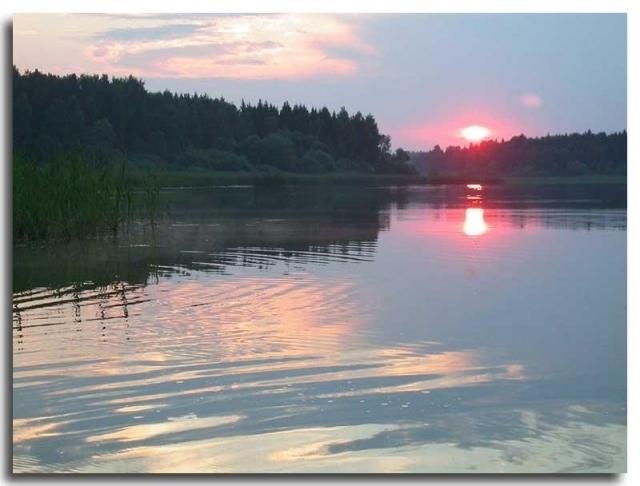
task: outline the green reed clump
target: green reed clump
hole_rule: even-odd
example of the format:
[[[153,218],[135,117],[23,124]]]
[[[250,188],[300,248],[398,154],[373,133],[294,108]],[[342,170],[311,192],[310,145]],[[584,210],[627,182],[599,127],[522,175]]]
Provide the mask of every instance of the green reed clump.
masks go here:
[[[155,226],[160,205],[160,188],[157,175],[153,173],[147,175],[143,180],[143,205],[146,212],[146,218],[148,219],[152,226]]]
[[[14,242],[23,242],[90,237],[108,232],[117,233],[122,223],[130,217],[130,207],[131,195],[126,179],[126,169],[124,161],[117,171],[93,166],[79,153],[73,152],[56,156],[42,164],[18,154],[13,157],[13,222]]]

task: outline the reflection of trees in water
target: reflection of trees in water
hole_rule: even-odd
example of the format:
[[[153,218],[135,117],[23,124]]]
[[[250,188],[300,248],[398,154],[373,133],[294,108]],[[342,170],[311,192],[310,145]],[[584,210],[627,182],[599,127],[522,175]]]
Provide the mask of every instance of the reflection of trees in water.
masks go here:
[[[381,197],[376,190],[343,191],[322,189],[311,186],[293,190],[282,189],[272,190],[183,191],[179,194],[169,193],[166,198],[170,210],[153,235],[154,244],[150,245],[150,233],[144,225],[131,227],[126,241],[89,241],[38,248],[17,248],[14,260],[14,293],[37,287],[59,288],[74,284],[90,282],[96,286],[106,286],[116,282],[144,284],[158,279],[159,275],[182,268],[196,268],[224,272],[223,265],[242,265],[266,267],[285,260],[295,264],[326,263],[338,259],[356,262],[372,258],[379,231],[389,229],[390,219],[386,211],[394,196]]]
[[[22,313],[20,308],[14,301],[13,306],[13,328],[15,332],[16,339],[15,340],[16,347],[16,351],[22,351],[24,348],[24,333],[22,325]]]
[[[519,228],[524,228],[530,225],[575,230],[609,229],[610,230],[626,230],[626,211],[594,211],[566,212],[561,210],[555,211],[549,211],[525,210],[507,214],[496,212],[489,213],[493,221],[501,221],[510,224]]]
[[[521,228],[532,225],[566,229],[586,230],[597,229],[626,229],[626,186],[617,184],[594,185],[529,185],[505,185],[483,186],[481,190],[471,190],[464,186],[446,186],[410,189],[408,209],[428,208],[444,211],[455,208],[483,207],[486,218],[492,221]],[[437,211],[433,217],[439,219],[440,215]]]
[[[97,284],[92,282],[76,283],[69,286],[53,288],[40,288],[33,292],[28,291],[15,293],[13,297],[13,327],[18,351],[24,350],[25,342],[25,329],[54,326],[58,324],[73,323],[73,331],[82,332],[86,323],[95,322],[100,326],[101,339],[106,340],[109,321],[114,319],[124,323],[125,335],[128,335],[129,321],[129,301],[138,302],[137,295],[147,283],[135,284],[129,284],[122,281],[117,281],[106,284]],[[27,324],[23,324],[23,318],[27,318]]]
[[[466,204],[468,194],[480,194],[488,207],[517,209],[524,208],[550,209],[554,208],[575,209],[626,209],[626,185],[621,184],[529,185],[483,185],[481,192],[470,191],[466,186],[441,186],[421,187],[415,186],[404,189],[408,193],[409,207],[459,207]]]
[[[168,191],[164,193],[165,217],[158,224],[152,238],[144,225],[133,225],[124,241],[91,241],[38,248],[17,248],[14,255],[14,292],[39,287],[58,288],[90,282],[95,286],[105,286],[117,282],[144,284],[158,280],[159,276],[186,268],[225,273],[227,266],[249,266],[265,268],[280,264],[291,265],[326,264],[337,261],[355,263],[374,259],[379,231],[390,230],[390,213],[395,210],[428,208],[432,209],[465,208],[470,204],[465,186],[403,187],[354,187],[346,185],[304,185],[296,187],[215,189],[184,191]],[[483,187],[481,203],[487,220],[523,227],[529,224],[572,229],[626,229],[626,193],[624,185],[554,186],[487,186]]]

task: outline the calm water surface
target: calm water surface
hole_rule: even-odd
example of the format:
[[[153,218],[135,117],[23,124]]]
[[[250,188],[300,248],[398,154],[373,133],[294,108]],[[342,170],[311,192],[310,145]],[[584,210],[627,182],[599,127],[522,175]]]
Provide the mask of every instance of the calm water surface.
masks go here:
[[[14,251],[13,347],[13,467],[16,472],[617,472],[626,469],[626,188],[614,186],[430,187],[302,187],[272,189],[233,187],[163,192],[164,217],[155,230],[138,223],[117,241],[96,241]]]

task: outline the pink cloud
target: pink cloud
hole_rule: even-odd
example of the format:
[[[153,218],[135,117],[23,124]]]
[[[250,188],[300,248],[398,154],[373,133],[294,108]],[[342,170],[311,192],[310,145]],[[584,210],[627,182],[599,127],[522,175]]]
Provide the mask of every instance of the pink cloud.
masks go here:
[[[93,62],[101,65],[103,71],[119,73],[124,69],[140,76],[198,78],[285,79],[301,79],[323,74],[346,76],[354,74],[358,69],[358,61],[361,56],[375,56],[375,49],[362,40],[355,26],[341,18],[328,15],[307,15],[281,14],[275,15],[258,15],[224,16],[200,21],[197,28],[180,35],[138,38],[123,36],[120,28],[117,38],[109,38],[108,32],[102,34],[99,41],[85,49],[85,55]],[[133,56],[137,61],[134,67],[126,61]]]
[[[521,97],[521,102],[525,107],[534,109],[538,108],[543,105],[543,101],[540,96],[533,94],[526,94]]]
[[[350,61],[338,59],[329,59],[309,53],[300,62],[296,62],[296,56],[292,55],[278,63],[258,62],[254,56],[247,56],[231,58],[225,56],[206,58],[174,57],[155,63],[155,73],[159,76],[174,76],[184,78],[204,78],[208,77],[254,79],[298,79],[307,78],[321,74],[348,75],[353,73],[356,69],[355,65]]]
[[[89,48],[88,53],[90,56],[96,59],[100,59],[108,56],[110,52],[110,50],[105,46],[96,46]]]

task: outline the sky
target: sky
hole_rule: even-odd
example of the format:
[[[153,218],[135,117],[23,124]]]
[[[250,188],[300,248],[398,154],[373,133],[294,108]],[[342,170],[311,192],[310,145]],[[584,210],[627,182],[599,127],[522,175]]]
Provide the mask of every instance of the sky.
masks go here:
[[[425,151],[436,145],[466,145],[469,132],[484,138],[506,139],[522,133],[531,136],[592,130],[610,132],[626,129],[626,36],[626,14],[609,14],[197,14],[102,15],[94,14],[19,14],[13,19],[13,63],[21,70],[37,70],[59,74],[82,73],[137,76],[143,79],[148,90],[207,94],[234,102],[265,100],[279,105],[286,101],[338,111],[343,105],[348,111],[374,115],[382,132],[391,135],[393,147]]]

